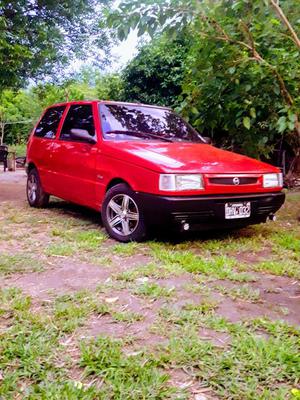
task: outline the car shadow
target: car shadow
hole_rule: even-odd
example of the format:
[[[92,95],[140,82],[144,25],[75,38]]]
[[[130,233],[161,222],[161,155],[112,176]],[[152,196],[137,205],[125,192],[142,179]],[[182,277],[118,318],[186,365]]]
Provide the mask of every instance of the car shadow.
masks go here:
[[[61,215],[70,216],[74,218],[78,218],[80,220],[89,224],[94,224],[103,227],[101,217],[101,213],[94,210],[90,208],[79,205],[62,200],[58,199],[51,200],[47,208],[56,212]]]
[[[149,238],[153,240],[174,245],[186,242],[190,242],[199,241],[203,242],[211,240],[220,240],[218,241],[228,240],[229,238],[252,237],[256,235],[255,230],[251,226],[247,227],[232,229],[226,229],[215,231],[217,230],[195,231],[186,232],[169,230],[170,231],[151,231]]]
[[[200,231],[191,231],[185,232],[164,227],[151,228],[147,236],[146,241],[151,240],[167,243],[174,245],[185,242],[200,241],[204,242],[210,240],[226,240],[229,238],[252,237],[258,234],[252,226],[251,226],[241,228]],[[60,215],[69,216],[78,219],[88,225],[95,225],[101,229],[104,229],[101,217],[101,213],[87,207],[78,205],[62,200],[54,198],[49,204],[48,208],[56,212]]]

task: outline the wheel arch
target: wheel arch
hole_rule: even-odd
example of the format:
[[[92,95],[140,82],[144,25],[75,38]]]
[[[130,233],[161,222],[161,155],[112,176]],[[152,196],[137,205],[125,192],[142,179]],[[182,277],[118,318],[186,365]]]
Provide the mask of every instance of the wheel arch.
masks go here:
[[[32,162],[29,162],[27,165],[26,170],[28,174],[32,169],[37,169],[36,165]]]
[[[125,180],[121,178],[115,178],[111,179],[107,186],[106,187],[105,193],[106,192],[110,189],[118,184],[122,183],[127,185],[130,189],[132,189],[131,185]]]

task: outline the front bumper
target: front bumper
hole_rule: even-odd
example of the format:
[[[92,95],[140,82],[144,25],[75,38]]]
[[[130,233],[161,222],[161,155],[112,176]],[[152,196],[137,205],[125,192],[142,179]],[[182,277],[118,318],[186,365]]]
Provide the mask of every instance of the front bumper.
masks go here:
[[[220,228],[231,228],[240,227],[265,222],[269,215],[276,213],[285,201],[285,196],[284,192],[266,193],[242,194],[220,195],[207,195],[186,197],[180,196],[162,196],[143,193],[136,193],[143,209],[143,213],[146,223],[150,225],[159,225],[168,224],[182,226],[184,222],[189,223],[191,229],[204,230]],[[232,203],[235,202],[251,202],[251,215],[249,218],[232,219],[229,220],[225,219],[225,203]]]

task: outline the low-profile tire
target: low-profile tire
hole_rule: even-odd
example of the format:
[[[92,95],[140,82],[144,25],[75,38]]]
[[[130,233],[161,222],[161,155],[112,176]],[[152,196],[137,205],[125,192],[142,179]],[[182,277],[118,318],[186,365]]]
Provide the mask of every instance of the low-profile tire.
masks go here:
[[[49,202],[49,194],[45,193],[45,192],[42,187],[40,179],[38,172],[36,168],[32,168],[28,173],[27,180],[27,184],[26,188],[27,198],[28,202],[31,207],[42,208],[47,206]]]
[[[114,186],[107,191],[102,207],[102,222],[108,233],[111,237],[121,242],[142,241],[146,235],[146,227],[143,216],[141,206],[134,191],[126,184],[121,183]]]

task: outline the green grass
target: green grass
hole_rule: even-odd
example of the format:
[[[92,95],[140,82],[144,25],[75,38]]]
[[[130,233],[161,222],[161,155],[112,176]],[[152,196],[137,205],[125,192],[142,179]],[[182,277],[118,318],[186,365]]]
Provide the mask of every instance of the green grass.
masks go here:
[[[28,296],[24,296],[21,290],[17,288],[5,288],[0,290],[0,317],[1,317],[7,320],[15,315],[17,312],[22,311],[26,312],[30,309],[31,305],[31,298]]]
[[[68,230],[54,228],[51,233],[53,237],[59,239],[49,245],[45,250],[46,256],[69,256],[78,255],[82,256],[85,252],[95,254],[99,250],[100,246],[106,239],[106,235],[98,230],[91,229],[89,230]]]
[[[0,275],[11,275],[15,273],[23,273],[34,272],[43,270],[43,263],[39,260],[25,253],[21,253],[13,255],[9,254],[0,254]]]
[[[207,312],[204,308],[204,316],[211,329],[227,332],[230,336],[230,343],[224,348],[216,347],[213,343],[199,337],[196,310],[194,306],[189,306],[188,311],[193,311],[193,318],[191,314],[185,321],[180,324],[165,312],[163,316],[173,323],[173,328],[169,328],[170,336],[168,345],[161,346],[158,351],[162,365],[170,365],[175,368],[189,369],[192,375],[198,377],[203,384],[213,388],[217,395],[222,399],[251,400],[258,399],[263,400],[272,398],[283,400],[291,398],[291,389],[298,387],[300,372],[300,331],[280,321],[276,322],[264,319],[258,319],[240,324],[233,324],[221,319],[215,315],[211,309]],[[198,321],[201,327],[201,317]]]
[[[288,261],[277,261],[267,260],[269,261],[265,261],[255,264],[251,265],[251,269],[252,269],[259,272],[264,272],[279,276],[286,275],[295,278],[300,278],[300,272],[299,263]]]
[[[91,296],[84,292],[79,292],[74,295],[66,295],[55,299],[54,305],[47,303],[46,308],[37,312],[33,312],[30,298],[17,289],[0,290],[0,317],[6,321],[10,327],[4,332],[0,330],[0,367],[1,375],[0,396],[6,399],[18,397],[25,399],[59,399],[63,398],[78,399],[93,399],[97,398],[114,399],[168,399],[174,391],[168,385],[168,376],[157,368],[157,362],[150,355],[141,352],[137,355],[129,356],[124,354],[122,347],[127,343],[106,338],[88,341],[80,340],[80,357],[78,361],[72,358],[72,352],[68,355],[68,348],[61,345],[61,340],[69,329],[65,329],[68,320],[76,321],[74,327],[81,325],[78,320],[85,317],[87,313],[92,312],[102,313],[107,311],[96,302],[92,302]],[[81,380],[74,380],[69,378],[71,366],[81,369]],[[98,386],[94,383],[89,383],[88,377],[100,379],[104,384]],[[74,313],[74,304],[79,308]]]
[[[113,319],[120,322],[131,323],[139,321],[141,321],[145,318],[140,314],[128,311],[116,311],[111,313]]]
[[[242,272],[236,272],[235,267],[238,268],[238,263],[235,259],[224,256],[219,256],[206,258],[198,256],[191,251],[165,250],[163,248],[153,249],[155,257],[162,263],[181,268],[184,270],[193,274],[203,274],[218,279],[227,279],[240,282],[254,281],[256,279],[248,273]]]
[[[259,289],[254,289],[248,285],[244,285],[237,287],[228,288],[224,286],[219,285],[215,285],[217,286],[212,287],[221,293],[226,296],[228,296],[234,300],[240,299],[252,302],[256,302],[260,301],[260,293]]]
[[[54,306],[54,315],[55,325],[59,327],[62,332],[71,333],[76,329],[84,324],[92,314],[99,316],[110,313],[110,310],[107,304],[102,301],[98,300],[96,296],[86,291],[79,291],[79,292],[72,294],[60,296],[55,299]]]
[[[27,386],[32,388],[42,382],[46,382],[50,380],[60,380],[63,374],[62,369],[58,367],[57,363],[59,356],[60,345],[59,344],[57,328],[52,324],[49,316],[32,311],[30,298],[22,294],[20,290],[16,289],[3,289],[0,291],[1,309],[0,316],[2,321],[9,325],[9,329],[0,332],[0,369],[2,377],[0,388],[0,397],[7,398],[13,398],[17,393],[24,398],[29,398],[29,392],[21,394],[22,387],[26,388]]]
[[[160,371],[157,367],[157,362],[150,357],[143,354],[131,356],[126,356],[122,350],[123,343],[119,340],[113,340],[109,338],[99,338],[88,343],[82,343],[81,348],[81,355],[80,366],[85,368],[85,375],[88,376],[96,377],[104,382],[103,394],[102,398],[109,399],[131,400],[150,399],[156,400],[169,398],[174,390],[167,386],[168,375]]]
[[[76,248],[75,248],[71,245],[67,243],[59,243],[57,244],[52,244],[47,247],[45,252],[47,256],[64,256],[62,257],[73,256],[76,252]]]
[[[180,266],[167,264],[168,265],[160,265],[151,261],[150,263],[133,269],[132,270],[124,271],[115,275],[116,280],[122,280],[128,282],[132,282],[140,278],[151,278],[156,279],[167,278],[171,276],[178,276],[184,272],[184,271]]]
[[[277,244],[282,248],[286,250],[290,250],[294,252],[299,255],[300,255],[300,234],[291,234],[287,232],[281,232],[273,236],[273,239],[275,243],[275,245]]]
[[[237,233],[232,233],[228,236],[222,237],[221,239],[222,243],[222,247],[220,247],[220,239],[216,239],[206,240],[201,243],[197,246],[200,250],[205,250],[212,254],[218,255],[226,253],[229,254],[233,254],[237,252],[246,251],[250,252],[257,251],[261,250],[263,246],[264,240],[263,236],[259,234],[257,235],[253,235],[251,228],[244,228],[241,232]]]
[[[168,297],[172,296],[174,292],[174,287],[168,288],[160,285],[156,283],[148,282],[141,284],[134,289],[134,294],[144,297],[149,297],[153,299],[155,299],[161,297]]]
[[[60,242],[63,242],[63,245],[68,245],[73,248],[77,250],[92,251],[99,249],[100,245],[107,239],[106,235],[99,230],[94,229],[84,230],[65,230],[63,228],[59,229],[52,229],[52,236],[60,238]]]
[[[142,248],[141,245],[135,242],[129,242],[131,243],[121,244],[117,244],[113,246],[112,251],[114,254],[127,257],[132,256],[136,254],[140,254],[146,248]]]
[[[169,344],[165,347],[160,349],[161,353],[161,361],[163,365],[170,364],[174,366],[192,369],[193,375],[198,377],[202,383],[213,388],[220,397],[226,399],[245,399],[249,400],[260,399],[286,399],[293,385],[297,385],[300,374],[300,352],[298,336],[286,336],[280,335],[264,338],[252,333],[245,332],[241,335],[233,336],[229,347],[222,351],[209,342],[201,340],[196,330],[183,328],[181,332],[177,331],[170,339]],[[286,385],[287,380],[290,384]]]
[[[153,328],[155,331],[159,332],[165,327],[167,333],[171,330],[170,326],[198,326],[198,327],[202,326],[204,321],[215,316],[215,310],[218,306],[218,303],[209,299],[198,304],[192,303],[187,304],[181,308],[175,308],[171,306],[164,306],[160,308],[159,313],[159,318]]]

